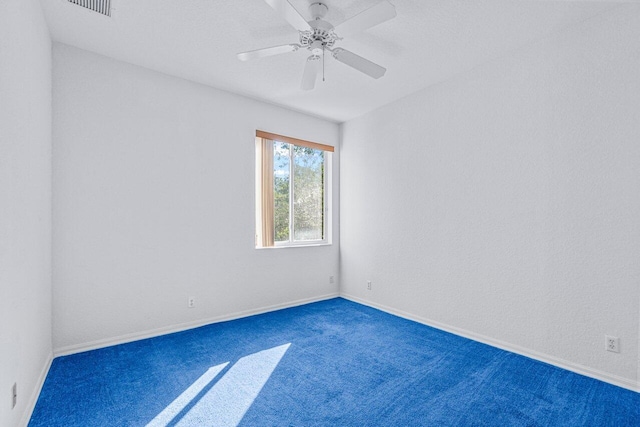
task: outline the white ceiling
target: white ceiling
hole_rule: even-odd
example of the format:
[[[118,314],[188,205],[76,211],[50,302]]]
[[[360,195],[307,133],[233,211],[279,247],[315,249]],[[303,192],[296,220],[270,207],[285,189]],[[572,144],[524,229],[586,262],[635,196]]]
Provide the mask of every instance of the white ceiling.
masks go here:
[[[306,58],[310,54],[305,50],[243,63],[235,57],[238,52],[278,45],[298,42],[298,33],[263,0],[112,0],[112,17],[106,17],[63,0],[41,0],[53,40],[165,73],[339,122],[353,118],[421,89],[449,79],[474,67],[500,57],[548,35],[617,7],[617,1],[465,0],[390,0],[396,7],[398,17],[335,44],[386,67],[388,72],[380,80],[375,80],[336,61],[327,55],[325,66],[326,82],[318,81],[314,91],[301,91],[300,82]],[[374,4],[379,0],[322,0],[330,9],[325,19],[335,26]],[[291,4],[308,20],[308,5],[316,0],[290,0]]]

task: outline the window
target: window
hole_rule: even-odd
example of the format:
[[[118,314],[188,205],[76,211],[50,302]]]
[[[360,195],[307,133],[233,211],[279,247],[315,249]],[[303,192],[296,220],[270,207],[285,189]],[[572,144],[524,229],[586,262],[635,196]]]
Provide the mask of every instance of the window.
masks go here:
[[[327,243],[328,206],[327,201],[328,197],[327,172],[333,147],[325,145],[269,133],[257,130],[256,135],[256,247],[270,247],[318,244]]]

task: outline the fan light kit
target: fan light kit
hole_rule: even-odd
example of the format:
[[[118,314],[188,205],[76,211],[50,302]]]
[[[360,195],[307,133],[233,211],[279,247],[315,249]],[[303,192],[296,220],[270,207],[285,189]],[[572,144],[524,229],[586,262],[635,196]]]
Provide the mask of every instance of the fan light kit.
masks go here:
[[[334,48],[335,44],[345,36],[360,32],[396,17],[395,7],[389,1],[384,0],[335,27],[323,19],[328,11],[328,6],[321,2],[315,2],[308,7],[312,20],[307,22],[287,0],[264,0],[299,32],[299,43],[277,46],[240,53],[237,55],[239,60],[246,61],[296,51],[300,49],[307,49],[311,54],[307,59],[302,80],[301,88],[305,90],[313,89],[324,60],[324,52],[328,50],[335,59],[375,79],[382,77],[387,72],[385,68],[347,50],[342,48]]]

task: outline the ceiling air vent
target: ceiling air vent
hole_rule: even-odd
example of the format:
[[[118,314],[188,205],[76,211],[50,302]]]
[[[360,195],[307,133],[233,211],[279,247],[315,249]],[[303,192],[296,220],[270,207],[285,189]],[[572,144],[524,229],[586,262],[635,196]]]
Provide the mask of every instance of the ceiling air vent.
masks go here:
[[[75,4],[106,16],[111,16],[111,8],[110,6],[111,0],[67,0],[71,3]]]

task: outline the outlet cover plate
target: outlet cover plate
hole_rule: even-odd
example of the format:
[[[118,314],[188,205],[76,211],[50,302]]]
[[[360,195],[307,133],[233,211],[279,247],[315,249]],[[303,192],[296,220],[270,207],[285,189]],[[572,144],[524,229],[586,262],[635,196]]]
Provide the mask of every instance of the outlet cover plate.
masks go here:
[[[606,335],[605,338],[605,347],[607,351],[618,353],[620,352],[620,347],[619,338],[617,337]]]

